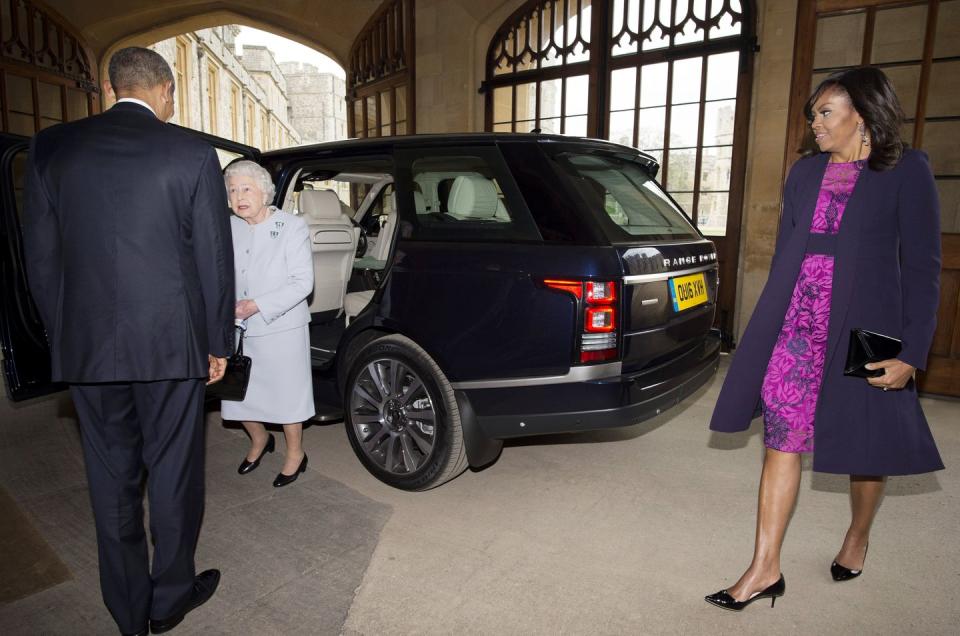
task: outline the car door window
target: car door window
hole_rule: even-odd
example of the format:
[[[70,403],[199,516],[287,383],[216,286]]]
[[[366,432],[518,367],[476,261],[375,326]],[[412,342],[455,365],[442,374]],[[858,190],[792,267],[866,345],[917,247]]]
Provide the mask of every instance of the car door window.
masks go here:
[[[429,240],[504,240],[511,241],[540,240],[539,234],[515,185],[495,151],[489,150],[452,154],[439,152],[434,155],[426,149],[410,162],[410,193],[413,203],[412,230],[404,234],[414,239]]]
[[[249,159],[246,155],[221,148],[215,146],[215,150],[217,154],[221,169],[222,171],[230,164],[238,160]]]
[[[394,185],[391,183],[382,188],[374,201],[360,222],[360,224],[368,237],[379,237],[381,230],[386,223],[390,215],[395,213],[395,206]]]
[[[570,183],[583,198],[586,209],[606,212],[598,215],[602,229],[612,242],[625,242],[667,240],[686,240],[700,238],[696,230],[685,215],[662,189],[646,168],[637,161],[595,153],[562,152],[556,155],[555,160]]]

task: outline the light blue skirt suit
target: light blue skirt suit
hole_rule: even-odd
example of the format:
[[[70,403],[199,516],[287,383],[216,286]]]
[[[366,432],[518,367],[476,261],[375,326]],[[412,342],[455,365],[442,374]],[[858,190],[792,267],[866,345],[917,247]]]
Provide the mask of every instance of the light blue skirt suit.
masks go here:
[[[315,415],[310,357],[308,296],[313,292],[314,275],[308,226],[303,219],[271,206],[271,215],[263,222],[253,225],[235,216],[230,219],[235,259],[236,299],[253,299],[261,311],[246,320],[245,353],[252,358],[251,378],[244,401],[222,401],[221,412],[224,419],[286,424],[301,423]]]

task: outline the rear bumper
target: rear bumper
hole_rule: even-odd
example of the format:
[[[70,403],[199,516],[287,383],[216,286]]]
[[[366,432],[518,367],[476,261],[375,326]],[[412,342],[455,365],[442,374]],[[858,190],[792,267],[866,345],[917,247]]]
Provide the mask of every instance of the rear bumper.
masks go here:
[[[477,424],[487,438],[499,439],[565,432],[573,432],[632,425],[655,416],[674,406],[709,381],[719,366],[720,338],[712,332],[690,350],[674,359],[653,369],[589,381],[511,387],[470,389],[464,390],[474,410]]]

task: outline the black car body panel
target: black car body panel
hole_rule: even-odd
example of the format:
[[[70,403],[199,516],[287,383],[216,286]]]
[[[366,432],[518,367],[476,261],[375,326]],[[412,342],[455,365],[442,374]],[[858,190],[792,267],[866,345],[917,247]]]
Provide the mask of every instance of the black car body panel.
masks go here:
[[[65,385],[52,382],[50,356],[46,335],[35,305],[29,293],[22,251],[22,239],[20,225],[20,191],[23,186],[24,170],[29,142],[29,138],[3,133],[0,137],[0,174],[2,178],[2,216],[0,220],[0,238],[4,247],[0,260],[0,337],[6,393],[11,400],[16,401],[32,398],[63,390]]]
[[[382,301],[384,317],[421,345],[438,361],[451,381],[565,373],[572,364],[576,322],[574,299],[543,288],[535,282],[544,277],[569,276],[575,272],[593,277],[619,278],[619,264],[613,251],[601,248],[576,248],[533,245],[460,244],[453,253],[449,244],[406,242],[400,239],[397,246],[389,278],[384,287]]]
[[[659,365],[637,373],[621,373],[613,376],[579,382],[465,390],[484,434],[496,440],[551,433],[574,432],[631,425],[655,416],[676,405],[711,379],[717,369],[720,344],[719,334],[714,333],[701,339],[682,353]]]

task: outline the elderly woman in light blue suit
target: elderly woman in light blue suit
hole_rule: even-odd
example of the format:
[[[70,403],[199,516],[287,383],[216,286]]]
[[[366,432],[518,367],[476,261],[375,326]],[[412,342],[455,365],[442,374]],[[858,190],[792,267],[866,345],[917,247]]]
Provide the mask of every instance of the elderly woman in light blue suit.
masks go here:
[[[245,325],[245,353],[252,358],[251,378],[244,401],[223,401],[220,409],[224,420],[239,420],[252,440],[249,452],[237,470],[242,475],[252,472],[265,454],[275,449],[275,438],[265,430],[264,423],[282,424],[286,443],[286,455],[283,467],[272,484],[277,488],[291,484],[307,467],[307,457],[302,447],[302,423],[314,415],[309,336],[310,315],[307,300],[313,289],[314,277],[308,227],[304,220],[270,205],[276,191],[269,173],[253,161],[240,161],[230,165],[224,173],[230,206],[234,214],[231,220],[236,279],[236,318]]]

